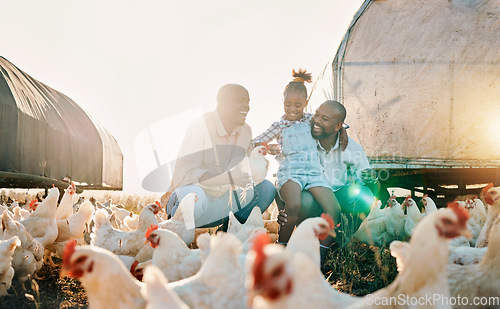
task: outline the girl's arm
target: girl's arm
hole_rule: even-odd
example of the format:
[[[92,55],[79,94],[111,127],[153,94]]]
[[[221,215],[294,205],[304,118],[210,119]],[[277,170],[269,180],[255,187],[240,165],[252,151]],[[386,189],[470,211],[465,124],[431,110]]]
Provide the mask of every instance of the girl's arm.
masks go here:
[[[266,130],[255,138],[252,142],[253,146],[255,147],[260,145],[265,142],[268,143],[276,138],[280,135],[281,135],[281,130],[277,122],[275,122]]]
[[[339,131],[339,140],[342,152],[343,150],[344,152],[348,145],[348,137],[347,130],[349,127],[350,126],[344,123],[342,127]]]
[[[277,138],[281,135],[281,129],[278,124],[279,123],[275,122],[265,131],[256,137],[252,142],[253,147],[256,147],[261,145],[264,143],[268,143],[273,140]],[[269,144],[269,154],[274,155],[279,155],[281,152],[280,146],[277,144]]]

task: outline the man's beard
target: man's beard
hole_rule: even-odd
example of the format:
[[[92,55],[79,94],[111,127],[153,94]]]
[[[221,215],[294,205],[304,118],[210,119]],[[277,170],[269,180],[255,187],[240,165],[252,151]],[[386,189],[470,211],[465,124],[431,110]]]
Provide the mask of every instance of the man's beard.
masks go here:
[[[330,133],[326,132],[323,127],[321,127],[322,131],[322,133],[318,135],[317,136],[313,129],[314,124],[312,122],[311,127],[311,134],[313,138],[313,139],[320,140],[330,136],[331,134],[335,132],[335,131]]]

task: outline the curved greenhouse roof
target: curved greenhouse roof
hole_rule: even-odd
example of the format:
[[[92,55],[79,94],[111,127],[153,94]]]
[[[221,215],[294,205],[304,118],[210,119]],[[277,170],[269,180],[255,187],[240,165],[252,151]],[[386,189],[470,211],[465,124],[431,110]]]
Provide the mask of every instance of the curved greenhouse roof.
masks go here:
[[[45,187],[52,184],[61,187],[67,185],[63,182],[71,178],[80,188],[122,190],[123,176],[123,155],[115,139],[106,129],[95,121],[71,99],[62,93],[53,89],[31,77],[4,58],[0,58],[0,187],[23,188]]]

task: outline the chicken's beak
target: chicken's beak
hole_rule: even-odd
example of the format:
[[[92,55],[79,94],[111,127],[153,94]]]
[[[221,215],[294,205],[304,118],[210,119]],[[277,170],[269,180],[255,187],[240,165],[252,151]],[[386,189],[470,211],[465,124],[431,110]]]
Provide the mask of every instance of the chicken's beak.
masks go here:
[[[331,229],[329,233],[329,235],[335,238],[336,237],[336,233],[334,229]]]
[[[467,238],[467,239],[471,239],[472,237],[472,235],[470,231],[466,226],[465,228],[463,228],[459,231],[461,235]]]

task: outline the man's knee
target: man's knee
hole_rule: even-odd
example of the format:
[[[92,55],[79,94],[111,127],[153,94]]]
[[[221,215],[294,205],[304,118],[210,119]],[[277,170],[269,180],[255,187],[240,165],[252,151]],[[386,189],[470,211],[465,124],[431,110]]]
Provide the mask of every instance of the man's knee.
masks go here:
[[[299,217],[302,221],[303,220],[310,217],[315,217],[321,215],[322,211],[320,207],[316,202],[312,194],[305,190],[303,192],[302,190],[301,200],[301,204]]]
[[[174,215],[180,203],[184,197],[190,193],[196,193],[198,199],[202,204],[206,199],[206,194],[204,190],[200,187],[195,185],[186,185],[178,187],[174,190],[167,203],[166,208],[166,213],[170,216]]]
[[[275,197],[277,193],[276,187],[268,180],[264,180],[264,181],[257,185],[254,189],[254,191],[258,194],[259,198],[259,202],[257,206],[264,212],[269,206],[275,198]]]
[[[371,207],[374,201],[375,201],[375,197],[372,192],[368,187],[361,185],[357,185],[353,191],[357,194],[354,196],[349,204],[348,211],[354,215],[359,215],[363,214],[366,217],[370,213]]]

